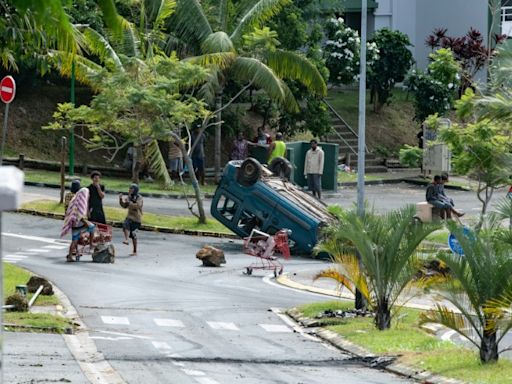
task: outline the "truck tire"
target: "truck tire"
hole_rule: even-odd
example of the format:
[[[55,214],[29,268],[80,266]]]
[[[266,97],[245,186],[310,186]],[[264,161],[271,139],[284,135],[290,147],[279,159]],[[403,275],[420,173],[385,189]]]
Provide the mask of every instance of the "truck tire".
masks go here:
[[[292,166],[290,162],[285,158],[281,157],[275,157],[271,162],[269,166],[269,168],[272,172],[275,175],[279,177],[285,179],[289,181],[292,170]]]
[[[253,185],[257,181],[258,181],[261,175],[261,165],[256,159],[252,158],[248,158],[243,161],[241,165],[238,173],[237,180],[241,185],[248,186]]]

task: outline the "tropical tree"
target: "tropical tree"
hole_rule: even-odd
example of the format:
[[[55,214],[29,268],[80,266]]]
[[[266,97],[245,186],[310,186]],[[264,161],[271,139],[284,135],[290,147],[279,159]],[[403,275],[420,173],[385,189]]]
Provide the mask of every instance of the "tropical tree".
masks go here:
[[[512,318],[510,309],[512,305],[512,247],[493,236],[491,232],[483,231],[474,236],[466,236],[461,228],[455,226],[452,222],[450,229],[461,245],[464,252],[463,257],[453,253],[441,253],[438,258],[447,264],[451,272],[452,279],[447,281],[441,294],[456,310],[452,310],[444,304],[438,303],[435,308],[423,314],[421,318],[421,323],[435,323],[440,324],[455,331],[478,348],[481,363],[497,362],[500,353],[499,344],[503,338],[512,327]]]
[[[417,272],[416,253],[417,248],[426,236],[438,228],[436,224],[414,225],[415,208],[409,206],[383,215],[378,215],[371,211],[365,213],[363,217],[359,216],[356,211],[343,212],[338,223],[327,228],[325,232],[325,240],[321,241],[317,249],[330,254],[336,266],[319,273],[316,278],[326,277],[334,279],[354,293],[356,289],[360,292],[367,301],[369,308],[375,312],[375,325],[380,330],[388,329],[391,325],[392,311],[396,304],[400,294],[407,288],[409,283]]]
[[[248,89],[251,87],[264,90],[272,99],[292,110],[300,109],[283,79],[298,80],[314,93],[321,95],[326,93],[325,82],[315,66],[299,53],[278,49],[279,44],[273,31],[264,28],[264,23],[290,3],[290,0],[261,0],[254,2],[241,2],[234,12],[229,12],[229,1],[219,1],[216,8],[218,12],[216,20],[210,24],[202,5],[198,0],[178,0],[176,11],[168,25],[173,29],[176,39],[176,47],[181,47],[181,51],[193,56],[188,60],[205,65],[212,71],[208,81],[201,90],[202,97],[216,110],[222,110],[222,96],[228,79],[236,81]],[[218,175],[220,170],[221,124],[222,119],[219,113],[215,133],[215,174]]]

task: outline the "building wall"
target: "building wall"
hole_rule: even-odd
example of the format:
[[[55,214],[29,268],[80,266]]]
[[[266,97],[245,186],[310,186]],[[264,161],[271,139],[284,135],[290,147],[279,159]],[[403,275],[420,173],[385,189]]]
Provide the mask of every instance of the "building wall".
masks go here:
[[[408,35],[413,46],[411,50],[417,63],[418,68],[423,69],[428,65],[428,56],[431,49],[425,45],[425,38],[436,28],[442,27],[448,29],[448,35],[455,36],[462,36],[472,27],[483,33],[485,40],[488,35],[488,0],[379,0],[379,5],[375,12],[375,30],[386,27],[394,30],[398,30]]]

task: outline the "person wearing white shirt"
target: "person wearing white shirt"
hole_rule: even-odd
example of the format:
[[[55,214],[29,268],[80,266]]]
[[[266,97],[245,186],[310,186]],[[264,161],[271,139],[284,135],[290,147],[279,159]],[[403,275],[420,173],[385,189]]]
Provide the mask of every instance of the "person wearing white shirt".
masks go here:
[[[319,199],[321,199],[321,178],[323,173],[324,163],[324,154],[323,150],[319,147],[316,139],[312,139],[310,142],[311,148],[307,151],[305,159],[304,170],[304,174],[306,177],[308,186],[308,190],[311,191],[312,195],[315,196]]]

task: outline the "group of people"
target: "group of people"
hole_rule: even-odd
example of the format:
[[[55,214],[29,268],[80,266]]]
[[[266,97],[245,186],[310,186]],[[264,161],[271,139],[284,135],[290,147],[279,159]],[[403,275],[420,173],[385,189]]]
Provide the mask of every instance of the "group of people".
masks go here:
[[[106,220],[103,205],[103,200],[105,196],[105,188],[101,182],[101,174],[98,170],[91,173],[91,184],[87,187],[81,187],[80,180],[72,180],[70,191],[66,194],[64,204],[65,214],[64,223],[61,232],[61,238],[70,232],[72,240],[66,259],[69,263],[76,261],[75,255],[78,253],[78,243],[83,233],[89,233],[89,243],[92,249],[93,241],[93,234],[97,224],[106,224]],[[141,227],[142,217],[143,198],[139,193],[139,186],[134,183],[129,186],[128,194],[119,194],[119,202],[120,206],[128,210],[126,218],[123,223],[124,244],[129,244],[129,238],[132,240],[133,251],[131,255],[137,255],[137,230]]]
[[[435,175],[431,184],[428,185],[426,191],[426,199],[428,203],[432,205],[440,211],[440,215],[442,219],[450,219],[455,216],[460,217],[464,215],[464,213],[455,209],[455,205],[453,200],[446,195],[445,190],[445,184],[449,181],[449,177],[447,173],[443,173],[442,175]]]

